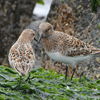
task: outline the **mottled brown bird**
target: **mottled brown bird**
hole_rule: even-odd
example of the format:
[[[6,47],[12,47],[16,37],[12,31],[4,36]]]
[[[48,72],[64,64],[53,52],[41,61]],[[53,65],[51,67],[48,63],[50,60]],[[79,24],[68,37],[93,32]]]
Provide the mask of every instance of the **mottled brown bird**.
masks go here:
[[[76,65],[77,63],[85,61],[93,57],[93,55],[100,53],[100,49],[89,45],[82,41],[74,37],[69,35],[66,33],[61,32],[57,31],[54,31],[53,27],[50,23],[44,22],[39,25],[39,33],[40,37],[38,43],[39,43],[42,38],[42,42],[44,46],[44,48],[48,56],[52,59],[59,62],[64,63],[66,64],[66,70],[65,81],[67,78],[67,71],[68,69],[67,64],[72,65],[74,68],[73,67],[73,72],[71,77],[71,81],[72,80],[74,73],[76,69]]]
[[[32,29],[25,29],[21,34],[18,39],[15,43],[11,48],[9,52],[8,58],[9,60],[9,62],[12,68],[16,70],[19,74],[20,76],[20,81],[18,82],[21,82],[21,77],[24,76],[29,72],[29,76],[28,77],[25,81],[27,81],[30,77],[30,73],[31,69],[35,66],[35,55],[32,47],[31,42],[34,37],[35,33]]]

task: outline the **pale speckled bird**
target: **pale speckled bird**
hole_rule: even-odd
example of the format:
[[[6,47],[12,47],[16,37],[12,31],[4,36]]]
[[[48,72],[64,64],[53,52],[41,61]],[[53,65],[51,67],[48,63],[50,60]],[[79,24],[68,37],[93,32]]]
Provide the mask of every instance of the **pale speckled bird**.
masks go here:
[[[69,35],[66,33],[61,32],[57,31],[54,31],[53,27],[50,23],[46,22],[39,24],[39,33],[40,37],[38,43],[39,43],[42,38],[42,42],[44,46],[44,48],[48,56],[52,59],[59,62],[64,63],[66,64],[66,68],[65,81],[67,78],[67,71],[68,69],[67,64],[71,65],[75,68],[73,68],[73,72],[71,77],[71,81],[72,80],[74,73],[76,69],[76,65],[77,63],[85,61],[93,57],[93,55],[98,54],[96,53],[100,53],[100,49],[89,45],[82,41],[74,37]]]
[[[21,77],[24,76],[29,72],[29,76],[28,77],[25,81],[27,81],[30,77],[30,73],[31,69],[35,66],[35,55],[32,47],[31,42],[34,37],[35,40],[34,35],[35,37],[35,32],[31,29],[25,29],[21,34],[18,39],[15,43],[11,48],[9,52],[9,55],[8,56],[9,62],[12,68],[16,70],[19,74],[20,75],[20,79],[19,84],[21,81]]]

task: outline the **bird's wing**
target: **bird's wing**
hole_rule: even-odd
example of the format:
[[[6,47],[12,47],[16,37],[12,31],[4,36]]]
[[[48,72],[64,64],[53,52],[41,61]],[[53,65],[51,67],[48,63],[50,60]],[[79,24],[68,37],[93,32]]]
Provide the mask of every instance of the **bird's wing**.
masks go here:
[[[60,50],[63,55],[69,56],[73,56],[86,55],[98,53],[100,53],[100,49],[94,47],[89,45],[82,41],[76,38],[66,34],[63,36],[62,37],[59,41],[58,50]]]
[[[29,44],[27,45],[15,45],[11,47],[9,54],[9,60],[11,67],[15,69],[19,74],[23,74],[23,72],[25,74],[30,71],[33,66],[34,66],[35,60],[35,56],[31,45]],[[21,75],[23,76],[25,75]]]

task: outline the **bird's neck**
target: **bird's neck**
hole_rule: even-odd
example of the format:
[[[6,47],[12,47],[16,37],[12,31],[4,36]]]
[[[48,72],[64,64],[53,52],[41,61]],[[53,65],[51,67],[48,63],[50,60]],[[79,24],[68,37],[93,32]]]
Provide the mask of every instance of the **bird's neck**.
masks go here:
[[[58,42],[58,40],[57,42],[54,38],[54,35],[49,36],[51,37],[46,38],[42,38],[42,42],[46,51],[50,52],[53,51],[54,47],[52,46],[55,46],[56,47]],[[55,45],[52,45],[53,44]]]

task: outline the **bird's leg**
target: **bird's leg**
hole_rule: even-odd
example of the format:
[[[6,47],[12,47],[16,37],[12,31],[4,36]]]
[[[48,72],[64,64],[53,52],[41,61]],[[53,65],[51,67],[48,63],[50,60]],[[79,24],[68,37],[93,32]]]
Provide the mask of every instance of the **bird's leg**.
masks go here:
[[[66,69],[65,76],[65,80],[67,80],[67,76],[68,66],[66,64]]]
[[[25,81],[25,82],[31,79],[30,78],[31,75],[29,71],[29,76],[28,77]]]
[[[17,84],[16,89],[18,89],[20,87],[21,81],[22,76],[20,76],[20,80],[18,80],[18,86]]]
[[[20,80],[18,82],[20,86],[22,76],[20,76]]]
[[[71,81],[72,79],[76,69],[76,67],[74,67],[73,70],[72,76],[71,77]]]
[[[81,77],[85,74],[83,73],[87,71],[83,71],[80,75],[80,80],[81,78]]]

